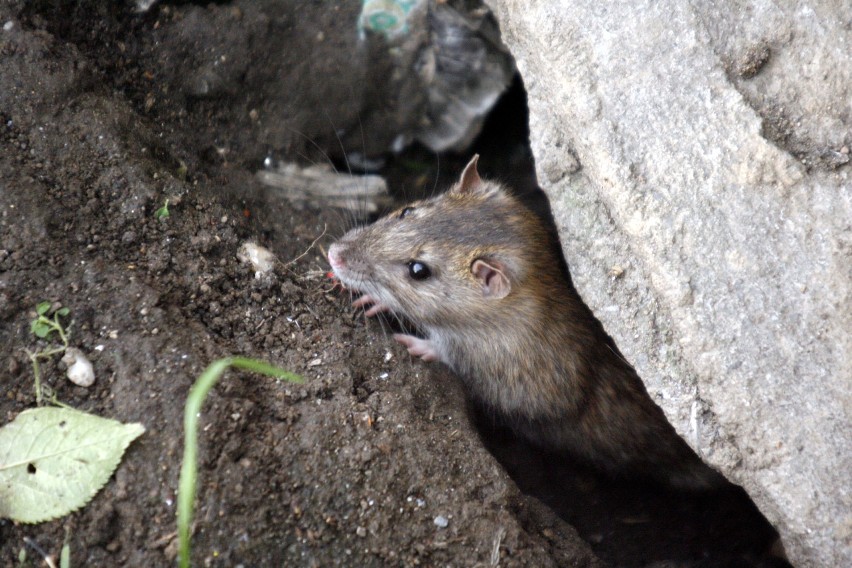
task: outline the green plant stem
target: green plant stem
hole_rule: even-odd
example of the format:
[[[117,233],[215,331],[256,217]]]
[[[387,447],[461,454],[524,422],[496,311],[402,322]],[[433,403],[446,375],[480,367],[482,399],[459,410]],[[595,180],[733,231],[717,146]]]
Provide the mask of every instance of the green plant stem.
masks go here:
[[[42,404],[43,396],[41,384],[41,377],[40,366],[38,360],[41,359],[47,359],[57,354],[62,353],[67,349],[67,340],[63,333],[62,338],[64,342],[64,346],[44,351],[34,352],[27,350],[25,350],[32,364],[34,376],[34,385],[36,397],[36,403],[39,407]]]
[[[53,314],[52,320],[42,315],[38,315],[37,321],[50,327],[52,331],[56,331],[61,339],[63,346],[42,351],[32,352],[26,349],[25,350],[32,364],[34,375],[34,385],[36,397],[36,405],[41,406],[43,400],[43,396],[41,384],[41,374],[38,359],[47,359],[55,355],[63,353],[67,350],[69,343],[67,332],[63,327],[59,321],[59,314],[58,311]],[[53,398],[53,404],[70,408],[63,404],[58,402],[55,396]],[[69,330],[73,323],[69,325]]]
[[[60,558],[60,568],[71,568],[70,553],[70,545],[69,541],[70,537],[70,529],[66,526],[66,532],[64,541],[63,545],[61,549]]]
[[[25,350],[31,362],[34,375],[34,386],[36,398],[36,404],[40,407],[42,398],[41,379],[40,367],[38,363],[38,355],[27,350]]]
[[[186,402],[184,418],[185,440],[183,459],[180,476],[177,501],[178,508],[177,515],[179,546],[179,567],[190,568],[190,528],[196,491],[197,471],[197,439],[198,421],[203,403],[208,393],[227,369],[231,366],[298,383],[304,382],[300,376],[260,361],[243,357],[229,357],[215,361],[209,365],[199,377],[191,389]]]
[[[69,343],[65,330],[58,320],[59,316],[58,312],[54,313],[53,320],[53,325],[55,329],[58,333],[63,344],[62,352],[68,347]],[[69,326],[69,330],[73,323],[73,322]]]
[[[51,398],[50,403],[55,406],[70,410],[76,410],[75,408],[58,400],[58,399],[55,392]]]

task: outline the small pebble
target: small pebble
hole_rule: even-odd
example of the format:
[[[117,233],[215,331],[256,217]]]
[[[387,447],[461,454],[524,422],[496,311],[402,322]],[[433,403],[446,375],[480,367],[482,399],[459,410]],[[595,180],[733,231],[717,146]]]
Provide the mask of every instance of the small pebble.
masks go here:
[[[264,273],[270,271],[273,267],[276,259],[273,253],[267,249],[251,242],[246,242],[240,248],[237,254],[238,259],[242,262],[246,263],[250,263],[255,272],[255,276],[258,278]]]
[[[361,412],[353,414],[353,420],[354,424],[357,428],[365,430],[369,430],[372,428],[373,422],[372,418],[369,412]]]
[[[67,372],[67,376],[70,381],[75,384],[82,387],[90,387],[95,381],[95,377],[93,367],[91,363],[79,349],[68,347],[61,361],[68,366]]]
[[[433,521],[436,526],[440,528],[445,528],[448,526],[449,522],[447,518],[442,515],[438,515],[440,516],[435,517],[434,521]]]

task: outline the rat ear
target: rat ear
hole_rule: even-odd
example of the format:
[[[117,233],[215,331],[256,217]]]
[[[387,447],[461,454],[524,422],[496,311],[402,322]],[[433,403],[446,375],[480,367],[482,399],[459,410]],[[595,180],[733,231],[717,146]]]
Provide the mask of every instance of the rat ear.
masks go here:
[[[463,171],[458,182],[453,189],[459,193],[470,193],[480,186],[482,181],[477,170],[477,166],[479,155],[475,154],[471,159]]]
[[[483,292],[483,296],[494,299],[501,299],[508,295],[511,290],[511,283],[507,275],[505,266],[501,262],[490,260],[476,259],[471,266],[471,272],[481,287]]]

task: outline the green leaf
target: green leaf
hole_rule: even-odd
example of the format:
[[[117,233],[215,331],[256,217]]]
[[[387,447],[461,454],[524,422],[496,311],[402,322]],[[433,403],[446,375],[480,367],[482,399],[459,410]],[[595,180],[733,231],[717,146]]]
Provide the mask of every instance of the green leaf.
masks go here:
[[[160,208],[156,210],[154,214],[157,219],[163,219],[169,217],[170,213],[168,207],[169,203],[169,199],[166,199],[164,205]]]
[[[53,327],[39,320],[35,320],[31,322],[31,332],[41,339],[46,338],[54,329]]]
[[[278,367],[259,360],[236,356],[231,358],[233,366],[272,377],[277,379],[281,379],[296,383],[303,383],[304,379],[299,375],[285,370]]]
[[[49,310],[52,305],[50,301],[44,301],[37,304],[36,309],[38,315],[45,315]]]
[[[38,523],[68,514],[87,504],[109,479],[118,465],[127,446],[145,430],[141,424],[127,424],[66,408],[43,407],[24,411],[12,422],[0,428],[0,516],[24,523]]]
[[[63,307],[56,311],[56,313],[60,316],[64,317],[66,316],[70,313],[70,309],[67,307]]]

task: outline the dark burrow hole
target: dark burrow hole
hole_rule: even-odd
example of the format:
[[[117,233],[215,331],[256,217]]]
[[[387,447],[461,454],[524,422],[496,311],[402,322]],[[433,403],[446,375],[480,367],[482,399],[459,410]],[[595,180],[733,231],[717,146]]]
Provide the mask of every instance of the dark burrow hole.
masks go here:
[[[523,492],[542,501],[576,529],[605,563],[615,566],[645,566],[661,562],[666,565],[714,567],[787,566],[777,532],[762,514],[743,488],[732,483],[711,490],[697,491],[675,490],[647,481],[613,480],[567,456],[545,451],[522,439],[489,413],[469,403],[469,412],[483,442]],[[459,156],[445,155],[435,158],[432,173],[436,187],[448,188],[473,153],[480,153],[479,171],[484,177],[502,181],[556,232],[556,227],[546,195],[538,186],[529,141],[527,100],[522,81],[517,76],[511,87],[494,108],[469,153]],[[414,147],[401,158],[427,160],[428,151]],[[393,182],[397,172],[392,162],[384,172],[392,186],[404,183],[404,175]],[[562,249],[554,251],[569,284],[573,286]],[[606,340],[615,348],[614,342],[607,335]]]

